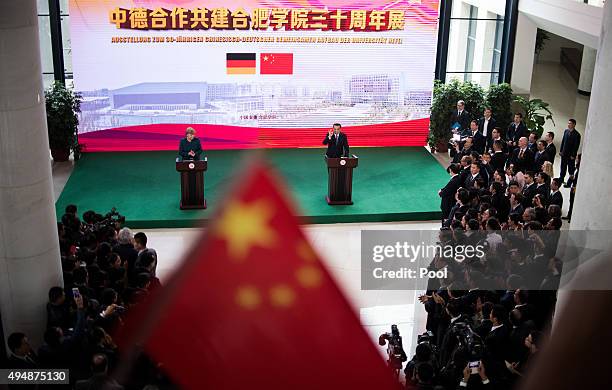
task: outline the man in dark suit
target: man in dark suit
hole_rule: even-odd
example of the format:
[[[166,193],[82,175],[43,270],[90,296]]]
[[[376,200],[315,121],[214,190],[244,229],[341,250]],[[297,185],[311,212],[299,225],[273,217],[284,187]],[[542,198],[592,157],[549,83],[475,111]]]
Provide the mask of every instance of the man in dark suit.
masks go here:
[[[505,154],[502,149],[503,145],[501,140],[496,140],[493,145],[493,152],[491,155],[491,165],[494,171],[497,170],[504,170],[507,158]]]
[[[525,172],[533,169],[534,155],[528,147],[528,142],[526,137],[521,137],[518,141],[518,146],[512,153],[512,155],[509,159],[509,163],[513,163],[516,172]]]
[[[568,123],[568,127],[564,132],[563,138],[561,144],[560,150],[561,162],[561,169],[559,177],[563,183],[566,172],[569,172],[570,177],[565,187],[570,187],[575,170],[575,160],[580,144],[581,136],[575,128],[576,124],[576,119],[569,119]]]
[[[108,360],[105,354],[95,354],[92,358],[91,368],[93,376],[86,380],[80,380],[75,383],[75,390],[85,390],[94,388],[98,388],[112,390],[122,390],[123,386],[119,385],[115,380],[108,375]]]
[[[472,152],[475,151],[473,147],[473,141],[472,137],[468,137],[463,144],[462,148],[460,149],[459,143],[457,143],[457,142],[453,145],[455,149],[455,153],[452,162],[455,163],[459,163],[462,159],[462,158],[467,156],[471,156]]]
[[[327,149],[326,153],[327,157],[332,158],[349,157],[349,146],[347,136],[341,132],[341,124],[335,123],[326,136],[323,141],[323,145],[327,145]]]
[[[514,120],[509,126],[506,133],[506,138],[508,145],[510,153],[517,148],[519,139],[528,136],[528,130],[522,119],[523,119],[523,115],[520,113],[516,113],[514,116]]]
[[[561,186],[561,182],[559,178],[554,178],[551,182],[551,191],[548,200],[548,204],[551,205],[558,205],[562,210],[563,201],[563,197],[560,191],[559,190]]]
[[[546,161],[550,161],[554,166],[554,162],[557,154],[557,150],[555,145],[554,144],[554,132],[548,132],[545,136],[546,146],[546,151],[549,159]]]
[[[487,140],[482,133],[478,130],[478,121],[474,120],[470,122],[470,136],[472,139],[473,146],[473,150],[474,150],[480,154],[483,154],[485,150]]]
[[[536,176],[536,194],[540,194],[544,202],[543,207],[548,203],[548,199],[550,192],[550,188],[548,183],[550,179],[548,175],[543,172],[539,172]]]
[[[459,174],[461,170],[460,165],[452,164],[447,170],[451,177],[451,178],[445,187],[441,189],[438,193],[441,199],[442,220],[448,218],[451,209],[456,202],[455,196],[458,189],[461,185],[461,177]]]
[[[465,101],[461,100],[457,102],[456,110],[452,114],[450,120],[450,129],[458,129],[457,133],[467,132],[471,119],[470,113],[465,110]]]
[[[487,150],[491,153],[493,153],[493,146],[495,142],[495,141],[499,141],[502,147],[502,149],[503,153],[507,155],[508,153],[508,147],[506,141],[502,138],[501,134],[502,132],[501,128],[497,127],[492,130],[492,137],[487,143]]]
[[[541,140],[537,142],[537,151],[535,152],[534,159],[534,170],[538,172],[542,170],[542,167],[545,161],[549,161],[549,156],[547,152],[546,153],[546,149],[547,143],[543,140]]]
[[[528,148],[535,154],[537,151],[537,134],[534,132],[530,132],[528,138]]]
[[[25,334],[19,332],[15,332],[10,335],[7,340],[7,343],[10,353],[8,360],[8,368],[21,369],[37,369],[39,365],[37,359]]]
[[[482,178],[484,179],[480,172],[480,164],[476,161],[472,161],[471,165],[470,166],[470,173],[465,180],[463,187],[467,189],[470,189],[474,187],[475,182],[477,178]]]
[[[536,190],[537,186],[535,182],[535,177],[534,172],[529,171],[524,173],[524,177],[525,183],[522,191],[523,199],[523,203],[524,208],[532,207],[532,203],[533,199],[537,192]]]
[[[485,362],[487,360],[487,373],[493,377],[502,378],[506,369],[504,362],[507,358],[510,329],[505,323],[508,317],[508,313],[502,304],[497,304],[493,306],[490,314],[490,318],[492,325],[490,332],[486,336],[484,341],[486,348]]]
[[[487,140],[487,146],[492,138],[493,129],[496,127],[496,120],[492,116],[492,111],[490,107],[486,107],[484,111],[484,115],[478,121],[478,128],[481,133]]]

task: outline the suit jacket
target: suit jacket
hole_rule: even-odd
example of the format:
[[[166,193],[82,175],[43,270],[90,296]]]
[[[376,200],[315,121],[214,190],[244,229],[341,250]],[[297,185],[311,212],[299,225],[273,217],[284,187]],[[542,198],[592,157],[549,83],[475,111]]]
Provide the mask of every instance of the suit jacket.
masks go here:
[[[533,199],[537,192],[536,187],[538,186],[534,183],[533,183],[529,185],[525,184],[523,188],[522,193],[524,198],[522,203],[524,207],[525,208],[532,207],[532,203]]]
[[[492,131],[496,126],[496,121],[492,116],[489,120],[485,137],[488,140],[492,138]],[[486,118],[482,117],[478,120],[478,128],[480,132],[484,135],[485,134],[484,127],[485,119]]]
[[[506,138],[509,141],[513,141],[516,145],[521,137],[528,137],[528,131],[526,125],[522,121],[518,126],[513,122],[512,122],[507,129]]]
[[[548,203],[548,198],[550,194],[550,188],[546,183],[538,187],[536,184],[536,193],[541,195],[544,202],[543,206],[545,207]]]
[[[555,145],[553,143],[547,145],[545,150],[547,154],[548,160],[546,161],[550,161],[553,165],[557,154],[557,150]]]
[[[468,137],[472,137],[473,141],[473,149],[479,153],[479,154],[483,154],[485,150],[487,139],[480,131],[476,131],[475,133],[470,132]]]
[[[471,173],[466,177],[463,187],[467,189],[473,188],[474,187],[474,183],[477,178],[481,178],[484,180],[486,185],[486,179],[480,172],[474,177],[472,177]]]
[[[521,151],[519,147],[513,150],[512,156],[509,160],[510,163],[514,164],[515,170],[516,172],[520,171],[524,173],[533,170],[534,162],[534,156],[530,149],[527,147],[521,157]]]
[[[513,210],[511,207],[509,214],[518,214],[522,216],[522,215],[524,212],[524,208],[522,204],[518,204]]]
[[[455,197],[457,189],[461,186],[462,182],[461,180],[461,176],[458,174],[451,178],[445,187],[441,189],[440,195],[441,199],[441,207],[443,219],[449,218],[448,217],[451,209],[456,202]]]
[[[576,157],[578,152],[579,147],[581,138],[580,134],[576,130],[572,131],[565,129],[560,149],[560,155],[567,157]]]
[[[493,153],[491,156],[491,161],[490,163],[494,170],[503,169],[501,170],[505,169],[506,162],[507,158],[505,154],[502,152],[498,152],[500,153]]]
[[[493,146],[494,141],[492,138],[487,140],[487,146],[486,148],[491,154],[494,153]],[[498,139],[501,141],[502,147],[502,152],[507,155],[508,153],[508,146],[506,141],[502,138]]]
[[[464,131],[468,129],[470,124],[471,118],[470,113],[468,112],[464,109],[460,115],[459,114],[457,110],[454,110],[451,116],[449,128],[453,127],[455,123],[459,123],[461,127],[459,131]]]
[[[323,145],[327,145],[326,155],[331,158],[348,157],[349,155],[349,146],[348,142],[347,137],[344,133],[340,132],[337,137],[334,133],[330,139],[328,135],[326,135],[323,141]]]
[[[562,208],[563,202],[563,197],[560,191],[558,191],[554,193],[549,194],[548,203],[550,205],[554,204],[557,205]]]
[[[541,152],[539,151],[534,154],[534,170],[540,172],[538,171],[542,171],[542,167],[545,161],[549,161],[548,158],[548,154],[545,150]]]

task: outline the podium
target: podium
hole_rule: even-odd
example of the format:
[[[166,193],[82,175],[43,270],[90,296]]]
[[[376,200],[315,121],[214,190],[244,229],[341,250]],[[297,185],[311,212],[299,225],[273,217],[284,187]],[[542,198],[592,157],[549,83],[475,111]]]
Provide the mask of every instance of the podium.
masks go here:
[[[180,209],[206,209],[206,201],[204,197],[204,173],[207,169],[207,159],[205,156],[204,160],[192,161],[176,161],[176,170],[180,172],[181,182],[181,194]]]
[[[325,156],[325,160],[328,168],[328,194],[326,198],[328,205],[352,205],[352,183],[353,169],[358,166],[358,157],[352,154],[352,157],[342,158],[332,158]]]

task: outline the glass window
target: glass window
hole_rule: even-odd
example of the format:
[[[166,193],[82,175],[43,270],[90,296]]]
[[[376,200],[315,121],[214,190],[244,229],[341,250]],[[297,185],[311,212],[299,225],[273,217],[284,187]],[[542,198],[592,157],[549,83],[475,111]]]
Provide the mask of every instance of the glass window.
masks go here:
[[[477,7],[464,0],[454,0],[452,5],[446,69],[446,81],[457,79],[463,81],[471,81],[487,87],[492,83],[498,83],[504,21],[503,15],[504,9],[500,9],[499,2],[490,2],[480,1]]]

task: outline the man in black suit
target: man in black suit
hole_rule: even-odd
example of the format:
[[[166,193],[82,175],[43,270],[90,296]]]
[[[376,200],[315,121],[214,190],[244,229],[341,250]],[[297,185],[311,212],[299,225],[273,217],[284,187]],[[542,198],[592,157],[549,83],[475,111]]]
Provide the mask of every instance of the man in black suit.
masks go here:
[[[492,111],[490,107],[486,107],[484,111],[484,115],[478,121],[478,128],[481,133],[487,140],[487,146],[492,138],[492,134],[493,130],[496,126],[496,120],[492,116]]]
[[[492,138],[488,141],[487,145],[487,149],[490,153],[494,153],[493,146],[495,142],[495,141],[499,141],[502,147],[501,151],[502,150],[505,155],[509,154],[508,153],[508,147],[506,142],[501,136],[502,131],[501,128],[497,127],[492,130]]]
[[[470,136],[472,139],[473,146],[473,150],[474,150],[480,154],[483,154],[485,150],[487,140],[482,133],[478,130],[478,121],[474,120],[470,122]]]
[[[540,194],[545,204],[548,204],[548,199],[550,192],[550,188],[548,183],[550,179],[548,175],[543,172],[539,172],[536,176],[536,194]]]
[[[16,332],[8,336],[7,342],[10,352],[10,356],[8,359],[8,368],[21,369],[37,369],[38,365],[37,358],[34,353],[28,339],[24,333]]]
[[[494,171],[497,170],[504,170],[507,158],[505,154],[502,149],[503,147],[502,140],[496,140],[493,144],[493,152],[491,155],[491,165]]]
[[[575,128],[576,124],[576,119],[569,119],[568,123],[568,127],[564,132],[563,138],[561,144],[560,150],[561,162],[561,169],[559,177],[563,183],[567,170],[569,172],[570,177],[565,187],[570,187],[575,170],[575,160],[580,144],[581,136]]]
[[[335,123],[326,136],[323,141],[323,145],[327,145],[327,149],[326,153],[327,157],[332,158],[349,157],[349,146],[347,136],[341,132],[341,124]]]
[[[557,154],[557,150],[555,145],[554,144],[554,133],[552,132],[548,132],[545,136],[546,146],[546,151],[548,156],[548,160],[546,161],[550,161],[554,166],[554,162]]]
[[[473,141],[472,137],[468,137],[463,144],[462,148],[460,149],[459,143],[457,143],[457,142],[453,145],[455,149],[455,153],[452,162],[455,163],[459,163],[463,157],[467,156],[471,156],[471,155],[474,150],[473,145]]]
[[[528,148],[535,154],[537,150],[537,134],[534,132],[530,132],[528,138]]]
[[[465,180],[464,184],[464,188],[469,189],[474,188],[474,185],[477,178],[483,178],[484,181],[484,179],[480,172],[480,166],[479,162],[473,160],[470,166],[470,173]]]
[[[448,217],[451,209],[456,202],[455,198],[457,190],[461,185],[461,177],[459,174],[461,170],[460,165],[452,164],[447,170],[451,177],[451,178],[445,187],[441,189],[438,193],[441,198],[441,202],[442,218],[443,222]]]
[[[518,141],[518,146],[512,153],[512,155],[509,159],[509,163],[513,163],[516,172],[525,172],[533,169],[534,155],[528,147],[528,142],[526,137],[521,137]]]
[[[537,142],[537,151],[535,152],[534,159],[534,170],[538,172],[542,170],[542,167],[545,161],[549,161],[549,156],[547,152],[546,151],[546,145],[547,147],[546,141],[542,140],[541,140]]]
[[[548,204],[551,205],[558,205],[562,210],[563,201],[563,197],[560,191],[559,190],[561,186],[561,182],[559,178],[554,178],[551,182],[551,191],[548,200]]]
[[[486,348],[486,354],[484,359],[487,363],[487,372],[491,377],[500,378],[504,377],[504,371],[506,371],[505,362],[508,352],[509,337],[510,331],[509,326],[505,324],[508,317],[508,313],[502,304],[497,304],[493,306],[490,314],[490,318],[492,325],[490,332],[486,336],[484,341]]]
[[[458,129],[457,132],[460,133],[468,131],[471,118],[470,113],[465,110],[465,101],[461,100],[457,102],[456,110],[452,114],[450,120],[450,129]]]
[[[506,138],[508,145],[510,153],[517,148],[520,138],[528,136],[528,130],[522,119],[523,119],[523,115],[520,113],[516,113],[514,116],[514,121],[510,124],[506,133]]]
[[[535,182],[535,176],[534,172],[529,171],[524,173],[524,179],[525,183],[522,191],[523,199],[523,203],[524,208],[532,207],[532,203],[533,199],[537,192],[536,190],[537,186]]]

